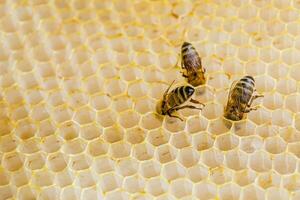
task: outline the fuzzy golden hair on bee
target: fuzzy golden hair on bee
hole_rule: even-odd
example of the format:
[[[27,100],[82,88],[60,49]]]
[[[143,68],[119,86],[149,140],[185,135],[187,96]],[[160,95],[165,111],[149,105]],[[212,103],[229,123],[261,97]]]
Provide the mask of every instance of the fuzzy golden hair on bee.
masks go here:
[[[224,117],[227,119],[234,121],[238,121],[243,119],[245,115],[245,113],[248,113],[253,110],[257,110],[258,107],[251,107],[252,104],[254,100],[260,97],[263,97],[263,95],[254,94],[255,91],[256,93],[255,85],[255,81],[253,77],[251,76],[244,76],[244,77],[237,81],[233,82],[229,91],[229,93],[227,103],[224,109]]]
[[[185,103],[189,101],[190,102],[204,106],[205,105],[201,103],[196,100],[192,99],[192,95],[194,94],[195,90],[192,86],[186,85],[177,87],[170,92],[169,91],[174,82],[175,81],[173,81],[164,93],[162,100],[158,101],[156,108],[157,113],[161,115],[167,115],[171,117],[177,118],[183,121],[183,119],[173,114],[176,111],[187,108],[194,109],[202,110],[202,108],[195,107],[194,105],[182,105]]]
[[[206,71],[204,67],[202,66],[202,62],[200,57],[194,46],[190,43],[188,42],[184,42],[181,47],[181,67],[183,71],[182,74],[187,80],[188,83],[195,87],[202,85],[206,83],[205,71]]]

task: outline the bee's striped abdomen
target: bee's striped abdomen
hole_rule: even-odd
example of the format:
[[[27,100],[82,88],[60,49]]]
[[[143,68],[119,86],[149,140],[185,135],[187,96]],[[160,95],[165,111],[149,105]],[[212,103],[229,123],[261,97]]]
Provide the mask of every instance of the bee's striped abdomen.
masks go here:
[[[238,91],[233,93],[234,94],[240,95],[239,100],[241,104],[247,104],[249,102],[254,91],[255,84],[254,79],[250,76],[246,76],[239,80],[239,81],[236,85],[234,90]]]
[[[189,42],[184,42],[182,46],[181,52],[182,56],[182,60],[185,68],[188,70],[196,70],[200,68],[201,66],[201,61],[199,56],[196,50],[192,45],[193,44],[187,43]]]
[[[253,77],[249,76],[245,76],[237,82],[231,90],[227,105],[226,105],[224,114],[225,118],[236,121],[241,120],[246,112],[254,92],[255,84]]]
[[[206,80],[205,75],[205,70],[202,66],[201,59],[198,54],[196,50],[193,46],[193,45],[187,42],[184,42],[181,48],[181,56],[182,60],[181,62],[181,66],[184,71],[183,76],[187,79],[188,83],[195,87],[205,84]]]
[[[178,106],[182,104],[188,100],[192,95],[194,92],[194,88],[193,88],[189,86],[180,86],[182,87],[177,87],[177,88],[171,91],[168,97],[168,101],[169,107],[173,107]]]

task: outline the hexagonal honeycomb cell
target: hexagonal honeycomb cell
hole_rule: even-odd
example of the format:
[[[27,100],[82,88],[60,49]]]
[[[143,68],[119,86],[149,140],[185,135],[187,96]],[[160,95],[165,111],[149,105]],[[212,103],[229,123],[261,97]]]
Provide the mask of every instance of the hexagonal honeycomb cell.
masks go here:
[[[300,2],[295,0],[207,0],[203,1],[99,0],[30,0],[18,1],[0,0],[0,199],[41,200],[98,199],[115,200],[140,199],[146,200],[186,199],[255,200],[300,199],[299,159],[300,155],[300,53]],[[187,84],[176,64],[183,41],[191,42],[198,52],[206,69],[207,83],[195,88],[194,98],[206,105],[201,112],[187,109],[177,112],[183,117],[184,121],[157,114],[155,108],[169,84],[174,80],[176,86]],[[249,113],[242,121],[230,122],[223,119],[223,110],[231,83],[247,74],[255,78],[257,92],[265,96],[254,102],[258,109]]]

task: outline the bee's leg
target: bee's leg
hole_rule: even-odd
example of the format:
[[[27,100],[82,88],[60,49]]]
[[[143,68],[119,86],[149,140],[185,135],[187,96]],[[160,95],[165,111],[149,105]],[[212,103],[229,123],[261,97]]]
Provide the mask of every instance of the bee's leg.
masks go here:
[[[202,108],[199,108],[192,105],[186,105],[179,107],[175,107],[174,110],[178,111],[179,110],[187,108],[194,109],[202,110]]]
[[[249,104],[248,102],[247,107],[250,107],[255,99],[265,96],[263,95],[254,95],[253,97],[252,95],[252,99],[251,97]]]
[[[188,78],[187,74],[182,70],[186,70],[186,69],[182,60],[181,61],[181,71],[180,72],[184,78]],[[181,58],[181,54],[179,54],[179,58]]]
[[[181,71],[180,73],[181,73],[184,78],[188,78],[188,76],[184,74],[185,73]]]
[[[251,111],[259,109],[258,108],[258,106],[254,107],[246,108],[244,112],[245,113],[249,113]]]
[[[190,102],[197,104],[200,104],[204,107],[206,105],[194,99],[190,99]]]
[[[172,114],[171,110],[171,109],[167,111],[168,116],[171,117],[179,119],[182,121],[185,121],[183,119],[178,116],[172,115],[171,112]]]

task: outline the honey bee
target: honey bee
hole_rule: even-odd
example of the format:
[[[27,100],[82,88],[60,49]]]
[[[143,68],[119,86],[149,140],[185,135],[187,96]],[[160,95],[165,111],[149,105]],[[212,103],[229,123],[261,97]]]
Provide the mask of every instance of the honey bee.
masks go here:
[[[195,90],[193,87],[189,86],[180,86],[174,89],[170,92],[169,91],[174,81],[169,85],[169,86],[165,92],[164,91],[163,99],[158,102],[156,106],[157,113],[161,114],[162,115],[167,115],[171,117],[177,118],[183,121],[183,119],[177,116],[171,114],[175,111],[177,111],[186,108],[202,110],[202,108],[199,108],[192,105],[186,105],[180,106],[189,100],[190,102],[204,106],[205,105],[195,100],[190,97],[194,94]]]
[[[263,97],[263,95],[254,95],[253,93],[256,91],[255,86],[255,81],[253,77],[251,76],[245,76],[239,80],[232,83],[229,93],[226,107],[224,109],[224,117],[230,120],[237,121],[243,119],[245,113],[248,113],[253,110],[257,110],[257,107],[251,107],[251,105],[256,98]]]
[[[181,68],[185,71],[181,74],[187,79],[188,83],[195,87],[201,85],[205,84],[206,80],[205,75],[205,69],[202,65],[199,55],[196,50],[191,43],[185,42],[182,44],[181,51]]]

